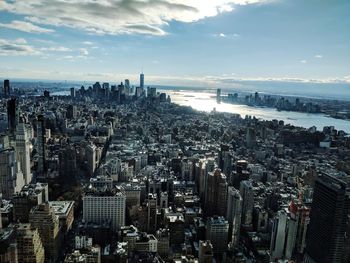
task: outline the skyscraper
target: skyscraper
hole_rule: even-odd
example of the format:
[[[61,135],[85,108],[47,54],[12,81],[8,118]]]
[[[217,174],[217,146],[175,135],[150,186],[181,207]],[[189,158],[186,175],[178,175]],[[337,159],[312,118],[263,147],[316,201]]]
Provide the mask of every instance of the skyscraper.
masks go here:
[[[226,214],[227,189],[228,186],[226,176],[222,173],[220,169],[217,169],[213,172],[209,172],[207,179],[207,188],[205,198],[205,202],[206,212],[207,216],[215,216],[213,215],[225,216]]]
[[[240,188],[240,193],[242,197],[243,201],[242,208],[242,224],[249,226],[252,224],[252,216],[254,204],[254,194],[252,185],[251,181],[245,180],[246,181],[241,181]]]
[[[238,190],[231,186],[228,188],[227,203],[227,207],[226,218],[228,221],[230,225],[231,241],[233,245],[237,244],[239,238],[241,222],[242,210],[242,204],[243,200]]]
[[[220,103],[221,101],[221,89],[217,89],[216,95],[217,93],[216,100],[217,98],[217,103]]]
[[[34,227],[38,229],[39,234],[45,250],[45,259],[49,262],[56,262],[60,246],[59,229],[59,220],[54,211],[50,206],[48,202],[46,202],[32,208],[30,212],[29,219],[30,224]]]
[[[45,259],[44,248],[37,228],[36,228],[30,224],[16,224],[12,227],[17,230],[16,231],[17,246],[18,256],[18,262],[25,263],[44,263]]]
[[[20,165],[24,178],[25,184],[29,184],[31,182],[32,178],[30,160],[30,143],[28,133],[24,123],[22,122],[17,125],[16,134],[16,151],[17,159],[20,163]]]
[[[38,161],[38,165],[37,169],[38,175],[39,177],[43,177],[46,172],[46,136],[45,131],[46,133],[45,126],[45,119],[43,115],[38,115],[37,120],[37,143]]]
[[[143,91],[144,89],[144,75],[142,72],[140,75],[140,87]]]
[[[19,113],[18,102],[16,98],[12,98],[7,101],[7,107],[8,125],[9,130],[12,134],[15,132],[17,124],[19,123]]]
[[[7,79],[4,80],[3,93],[6,98],[10,93],[10,81]]]
[[[12,199],[13,194],[20,191],[24,185],[24,181],[23,174],[20,168],[20,164],[16,158],[16,153],[14,149],[9,148],[4,150],[0,150],[0,189],[2,193],[2,197],[6,199]]]
[[[312,206],[311,205],[310,221],[307,238],[305,262],[315,262],[319,263],[334,262],[341,262],[342,256],[344,249],[344,245],[346,229],[346,225],[350,206],[350,183],[349,179],[345,178],[336,177],[332,175],[323,174],[318,176],[315,182]]]
[[[207,231],[206,236],[208,240],[210,240],[213,246],[213,250],[214,254],[219,255],[221,255],[227,251],[228,239],[228,234],[229,226],[228,222],[223,218],[225,217],[219,217],[215,216],[215,217],[208,218],[206,230]]]

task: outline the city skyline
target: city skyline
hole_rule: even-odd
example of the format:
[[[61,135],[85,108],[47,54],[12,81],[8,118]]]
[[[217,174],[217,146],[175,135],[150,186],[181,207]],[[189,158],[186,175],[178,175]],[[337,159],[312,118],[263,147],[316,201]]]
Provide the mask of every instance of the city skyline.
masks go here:
[[[138,77],[137,72],[145,71],[147,83],[158,84],[204,86],[233,86],[242,81],[268,81],[350,83],[349,31],[350,19],[347,15],[350,5],[347,1],[339,1],[335,3],[327,1],[249,0],[195,1],[73,1],[68,2],[60,1],[21,1],[4,1],[0,3],[0,55],[5,63],[0,66],[2,78],[68,80],[98,80],[115,81],[126,77],[136,84]]]

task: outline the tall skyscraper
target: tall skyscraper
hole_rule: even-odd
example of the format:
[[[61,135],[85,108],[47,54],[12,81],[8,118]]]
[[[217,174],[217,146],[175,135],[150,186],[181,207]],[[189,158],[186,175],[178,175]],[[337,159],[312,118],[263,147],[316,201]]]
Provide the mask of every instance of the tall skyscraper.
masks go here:
[[[44,176],[46,172],[46,134],[45,123],[45,119],[43,115],[38,115],[37,120],[37,143],[38,163],[37,170],[39,178],[40,177],[44,177]]]
[[[239,240],[240,228],[241,225],[242,207],[243,200],[238,190],[231,186],[228,188],[227,203],[227,207],[226,218],[228,221],[230,225],[230,231],[231,235],[230,239],[232,243],[232,245],[236,245]]]
[[[30,224],[34,227],[38,229],[39,234],[45,250],[45,258],[47,262],[56,262],[58,256],[60,245],[59,220],[54,211],[50,206],[48,202],[46,202],[32,208],[30,212],[29,219]]]
[[[16,127],[19,122],[19,111],[18,102],[16,98],[12,98],[7,101],[7,108],[8,124],[8,128],[11,133],[14,134]]]
[[[226,214],[227,189],[228,185],[227,180],[225,174],[222,173],[220,169],[217,169],[213,172],[209,172],[207,179],[207,189],[205,197],[205,202],[206,212],[207,216],[215,216],[213,215],[225,216]]]
[[[144,89],[144,75],[142,72],[140,75],[140,87],[143,91]]]
[[[16,153],[14,149],[10,148],[4,150],[0,150],[0,187],[2,194],[3,199],[12,199],[13,194],[20,191],[24,185],[24,181],[23,174],[20,168],[20,164],[16,158]]]
[[[3,90],[3,94],[5,97],[9,96],[10,92],[10,81],[7,79],[5,79],[4,82]]]
[[[206,230],[207,231],[206,236],[208,240],[210,240],[213,246],[213,250],[214,254],[219,255],[221,255],[227,251],[228,239],[228,234],[229,226],[228,222],[223,218],[225,217],[211,217],[209,218],[208,218]]]
[[[30,161],[30,143],[28,134],[27,129],[24,123],[22,122],[17,125],[16,134],[16,151],[17,159],[20,163],[20,165],[24,178],[25,184],[29,184],[31,182],[32,178],[31,168]]]
[[[221,101],[221,89],[217,89],[216,95],[217,94],[216,98],[218,103],[222,102]]]
[[[287,214],[285,210],[281,210],[277,213],[279,214],[274,218],[273,223],[273,227],[270,246],[271,259],[273,260],[280,259],[283,257],[285,245],[286,236],[287,220],[288,215]]]
[[[150,233],[155,233],[155,232],[157,229],[157,195],[155,194],[150,194],[148,195],[147,206],[148,215],[147,218],[147,232]]]
[[[18,256],[18,262],[25,263],[44,263],[45,259],[44,248],[37,228],[28,223],[26,224],[16,224],[12,226],[16,231],[17,246]]]
[[[323,174],[318,176],[315,182],[313,198],[310,215],[310,223],[308,229],[306,248],[306,254],[304,262],[315,262],[319,263],[334,262],[341,262],[344,249],[345,236],[347,220],[350,206],[350,182],[348,178],[342,178],[327,174]]]
[[[251,181],[245,180],[246,181],[241,181],[240,186],[240,193],[242,197],[243,201],[242,208],[242,224],[249,226],[252,224],[252,216],[254,204],[254,194],[252,185]]]

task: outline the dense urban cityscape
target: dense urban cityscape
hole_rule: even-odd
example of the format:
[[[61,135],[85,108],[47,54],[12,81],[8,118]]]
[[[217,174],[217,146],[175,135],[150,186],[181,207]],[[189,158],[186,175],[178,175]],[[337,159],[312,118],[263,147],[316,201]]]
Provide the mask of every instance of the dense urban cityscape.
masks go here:
[[[0,0],[0,263],[350,263],[350,0],[15,0]]]
[[[1,109],[7,116],[1,120],[0,152],[1,204],[0,261],[13,263],[74,262],[336,262],[350,262],[350,138],[345,132],[330,126],[319,131],[314,127],[307,129],[290,125],[278,120],[268,121],[249,116],[212,111],[205,113],[171,103],[171,97],[145,85],[144,74],[140,74],[140,83],[135,86],[127,80],[117,85],[97,82],[90,87],[70,88],[70,95],[50,95],[50,88],[37,95],[28,95],[12,88],[9,80],[3,81]],[[219,88],[216,95],[219,104],[222,98]]]

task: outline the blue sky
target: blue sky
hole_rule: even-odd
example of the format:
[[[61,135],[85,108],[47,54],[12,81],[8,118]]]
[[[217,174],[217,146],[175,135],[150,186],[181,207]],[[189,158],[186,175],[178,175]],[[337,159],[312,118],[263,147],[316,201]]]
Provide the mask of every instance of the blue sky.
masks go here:
[[[346,0],[174,0],[72,0],[68,1],[56,0],[28,0],[24,1],[6,0],[0,3],[0,77],[15,78],[104,81],[119,82],[126,78],[136,81],[142,68],[146,76],[146,83],[157,84],[210,86],[223,85],[230,86],[241,80],[316,82],[350,82],[350,1]]]

